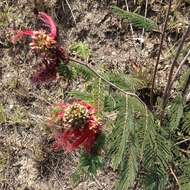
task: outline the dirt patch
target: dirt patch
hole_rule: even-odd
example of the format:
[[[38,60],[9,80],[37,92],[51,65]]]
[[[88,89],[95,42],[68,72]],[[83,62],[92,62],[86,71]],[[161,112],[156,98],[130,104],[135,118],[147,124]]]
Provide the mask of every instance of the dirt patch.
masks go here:
[[[77,153],[66,155],[62,152],[53,152],[51,149],[51,136],[45,126],[45,121],[47,117],[50,104],[63,101],[65,97],[65,90],[67,87],[67,82],[61,79],[44,86],[33,86],[30,81],[30,77],[37,60],[35,56],[31,53],[26,45],[19,44],[15,47],[9,48],[8,40],[14,28],[34,28],[38,26],[34,12],[37,10],[42,11],[46,11],[52,15],[58,23],[60,43],[68,47],[74,41],[86,42],[92,50],[92,59],[101,71],[102,68],[110,70],[116,69],[120,72],[129,73],[134,63],[147,70],[146,78],[150,80],[149,75],[153,70],[153,64],[158,51],[159,37],[158,33],[153,34],[145,33],[142,40],[142,30],[136,30],[131,35],[131,30],[128,24],[115,16],[111,12],[111,5],[120,2],[120,6],[125,5],[123,1],[81,1],[77,0],[69,1],[69,7],[66,1],[56,1],[44,1],[40,2],[36,1],[36,5],[29,1],[3,1],[0,5],[8,16],[0,29],[0,38],[4,48],[0,50],[0,101],[6,114],[6,118],[0,127],[0,189],[5,190],[74,190],[86,190],[90,189],[94,190],[103,189],[108,190],[112,189],[117,176],[111,169],[105,166],[102,172],[98,173],[96,180],[87,180],[80,183],[77,187],[73,187],[70,181],[70,178],[78,161],[78,157]],[[168,67],[167,62],[165,62],[159,66],[158,80],[160,88],[165,84]],[[132,7],[131,0],[128,7]],[[163,48],[167,48],[166,41]],[[155,11],[151,9],[154,17]],[[73,84],[72,88],[76,88]]]

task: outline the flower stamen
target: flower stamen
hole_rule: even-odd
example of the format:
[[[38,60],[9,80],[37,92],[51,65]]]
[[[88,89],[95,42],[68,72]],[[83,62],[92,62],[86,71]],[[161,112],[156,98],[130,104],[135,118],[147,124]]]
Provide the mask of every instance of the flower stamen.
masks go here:
[[[32,42],[30,43],[31,49],[42,50],[46,50],[51,48],[54,47],[55,43],[56,45],[56,41],[49,35],[42,31],[35,31],[33,35],[32,36]]]

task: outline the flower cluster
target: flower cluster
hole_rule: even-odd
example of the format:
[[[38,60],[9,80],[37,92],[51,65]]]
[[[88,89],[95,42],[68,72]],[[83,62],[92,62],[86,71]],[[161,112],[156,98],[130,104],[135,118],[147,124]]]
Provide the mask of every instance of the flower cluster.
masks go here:
[[[51,125],[56,124],[60,126],[61,126],[61,131],[57,132],[55,136],[55,140],[54,147],[57,151],[58,150],[63,148],[66,152],[70,152],[80,147],[82,148],[89,153],[92,152],[93,146],[98,136],[101,132],[101,124],[98,120],[95,115],[96,111],[95,110],[91,105],[86,103],[82,101],[74,101],[74,102],[70,104],[65,103],[61,103],[54,106],[51,118]]]
[[[35,50],[47,50],[51,48],[53,48],[56,43],[56,42],[53,37],[50,36],[46,34],[42,31],[35,31],[37,32],[33,32],[32,40],[33,40],[30,44],[31,48]]]
[[[63,48],[58,44],[57,39],[57,30],[56,25],[52,18],[45,13],[43,12],[39,12],[38,16],[45,24],[50,30],[50,33],[46,33],[46,32],[42,30],[36,31],[31,30],[17,31],[15,35],[11,37],[11,41],[14,45],[18,41],[22,39],[23,37],[27,36],[31,37],[32,42],[29,44],[32,50],[33,50],[42,58],[42,62],[38,65],[37,70],[32,77],[32,81],[35,83],[49,82],[51,80],[56,79],[57,73],[58,68],[61,62],[62,59],[64,63],[67,63],[69,58],[67,53],[64,48]]]

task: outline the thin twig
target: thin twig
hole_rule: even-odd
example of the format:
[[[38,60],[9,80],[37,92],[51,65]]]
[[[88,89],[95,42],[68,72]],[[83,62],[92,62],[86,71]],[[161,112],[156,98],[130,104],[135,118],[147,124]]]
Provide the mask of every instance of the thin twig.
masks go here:
[[[69,0],[65,0],[66,3],[69,8],[74,21],[74,22],[76,26],[76,19],[73,12],[71,7],[68,1]],[[62,5],[63,7],[63,4]]]
[[[146,0],[145,7],[145,13],[144,17],[146,18],[147,16],[148,4],[148,0]],[[142,38],[141,36],[142,40],[144,35],[145,30],[143,27],[142,34]]]
[[[190,85],[190,70],[189,70],[189,74],[188,74],[189,75],[184,86],[184,88],[183,88],[182,95],[183,97],[185,96]],[[187,95],[186,102],[188,101],[188,95],[190,95],[190,93]],[[190,97],[190,96],[189,97]]]
[[[139,54],[140,58],[142,58],[142,53],[138,50],[136,42],[135,41],[139,38],[135,38],[134,33],[133,27],[132,24],[129,24],[132,36],[132,40],[134,44],[135,51]],[[129,11],[128,1],[126,0],[125,1],[127,11]]]
[[[187,150],[180,148],[179,150],[184,153],[186,154],[190,154],[190,151],[188,150]]]
[[[62,190],[65,190],[65,186],[63,186],[63,185],[56,174],[54,172],[54,177],[57,181]]]
[[[156,77],[157,72],[159,63],[160,61],[160,57],[162,49],[164,39],[166,30],[167,29],[167,25],[170,12],[172,3],[172,0],[170,0],[169,3],[167,12],[166,17],[164,24],[164,26],[162,34],[160,39],[160,43],[158,55],[156,60],[156,64],[154,68],[154,72],[152,82],[152,84],[150,96],[151,106],[153,103],[153,94],[155,85]]]
[[[175,56],[171,65],[171,66],[168,79],[167,82],[164,92],[163,97],[162,108],[160,120],[161,122],[162,123],[164,115],[165,109],[165,108],[167,104],[171,89],[170,90],[170,86],[172,79],[174,69],[177,63],[177,60],[180,54],[181,50],[183,47],[185,41],[188,36],[188,35],[190,31],[190,23],[187,29],[187,30],[183,36],[181,41],[179,45]]]
[[[174,144],[174,145],[178,145],[188,141],[190,141],[190,137],[188,138],[187,138]]]
[[[170,90],[172,88],[173,84],[177,78],[180,71],[183,65],[184,65],[190,54],[190,48],[188,52],[182,61],[181,62],[178,68],[177,69],[177,70],[170,84]]]
[[[178,186],[179,188],[180,186],[180,185],[176,175],[175,174],[172,168],[170,166],[170,171],[174,178]]]
[[[104,187],[99,181],[96,177],[97,176],[93,175],[92,176],[96,184],[102,189],[104,189]]]
[[[126,7],[127,11],[129,11],[128,2],[129,1],[125,0]],[[133,27],[131,23],[130,26],[132,37],[133,35],[134,31],[133,33]]]
[[[137,100],[143,104],[146,109],[147,107],[146,105],[135,93],[127,92],[111,82],[106,79],[100,74],[98,73],[92,68],[88,65],[81,61],[77,60],[73,58],[70,58],[70,61],[72,61],[81,65],[85,66],[87,68],[97,76],[97,77],[102,79],[102,81],[106,82],[108,84],[121,92],[126,95],[132,96],[136,98]]]

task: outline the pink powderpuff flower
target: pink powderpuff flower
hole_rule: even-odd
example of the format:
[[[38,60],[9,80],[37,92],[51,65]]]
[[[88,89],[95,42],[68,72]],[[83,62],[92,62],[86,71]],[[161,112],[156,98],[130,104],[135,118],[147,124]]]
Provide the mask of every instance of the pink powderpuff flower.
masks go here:
[[[86,103],[82,101],[74,101],[73,103],[69,104],[62,103],[55,106],[54,111],[53,117],[51,119],[51,123],[52,125],[56,123],[57,125],[57,123],[62,126],[62,131],[57,132],[55,136],[55,141],[52,147],[56,150],[64,149],[66,153],[67,152],[70,152],[80,148],[82,148],[87,152],[91,153],[93,148],[94,143],[95,143],[98,136],[101,132],[102,125],[101,124],[98,120],[95,115],[96,111],[95,110],[91,105]]]
[[[41,30],[37,31],[31,30],[18,31],[15,35],[12,36],[11,41],[14,44],[18,41],[27,36],[31,37],[32,41],[29,45],[30,45],[31,49],[36,51],[36,53],[38,53],[42,59],[42,63],[37,66],[37,70],[36,71],[31,78],[32,82],[35,84],[47,83],[48,82],[56,79],[57,78],[58,68],[61,63],[62,59],[64,63],[68,63],[69,59],[67,51],[57,43],[57,30],[56,25],[52,18],[45,13],[43,12],[39,12],[38,16],[45,24],[50,30],[50,33],[46,33],[45,31]]]
[[[30,30],[19,31],[14,35],[12,36],[11,41],[14,44],[18,41],[22,39],[23,37],[28,36],[32,37],[33,41],[32,41],[31,45],[33,48],[39,44],[37,43],[42,43],[45,47],[46,43],[49,47],[51,45],[49,44],[54,44],[57,36],[57,31],[55,23],[52,18],[45,13],[43,12],[39,12],[38,16],[45,24],[50,30],[50,32],[51,33],[47,34],[43,31],[35,31],[28,29]]]
[[[45,13],[43,12],[39,12],[39,17],[47,26],[48,27],[50,28],[50,32],[49,36],[53,38],[54,39],[56,39],[57,35],[57,29],[55,23],[52,18]]]
[[[15,43],[20,40],[25,36],[32,36],[33,35],[33,31],[31,30],[28,30],[24,31],[19,31],[14,35],[11,37],[11,41],[13,44],[17,44]]]
[[[37,67],[36,72],[32,75],[31,80],[34,84],[38,84],[47,83],[50,81],[54,80],[57,78],[58,70],[59,66],[61,62],[61,60],[64,60],[64,63],[67,63],[69,59],[67,52],[61,47],[57,46],[55,47],[57,48],[52,48],[47,57],[46,53],[44,57],[43,56],[42,64],[39,64]]]

